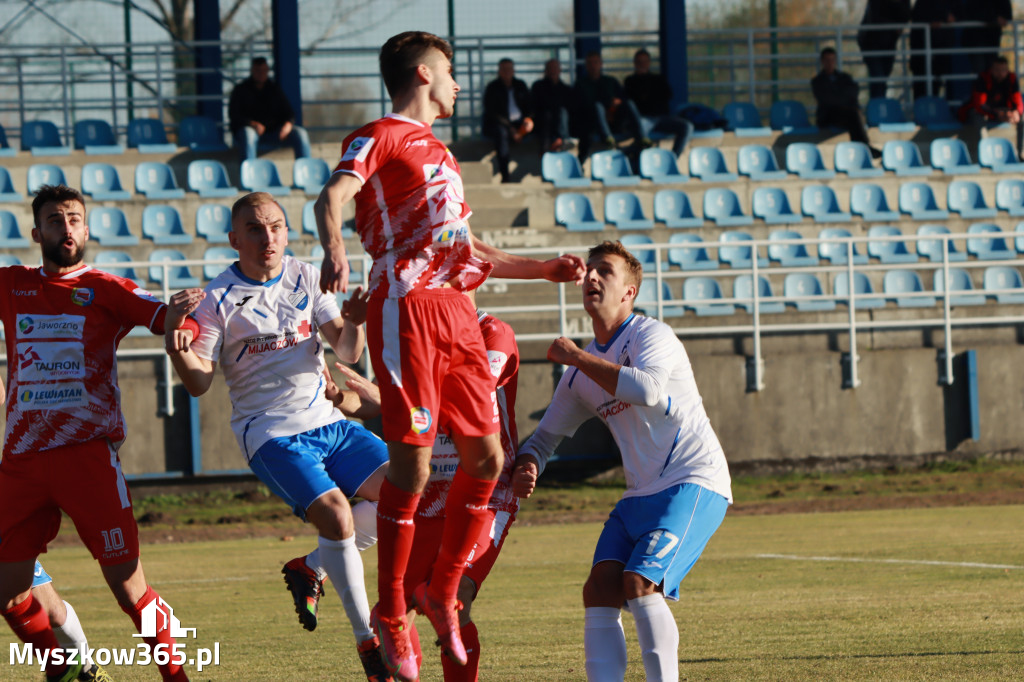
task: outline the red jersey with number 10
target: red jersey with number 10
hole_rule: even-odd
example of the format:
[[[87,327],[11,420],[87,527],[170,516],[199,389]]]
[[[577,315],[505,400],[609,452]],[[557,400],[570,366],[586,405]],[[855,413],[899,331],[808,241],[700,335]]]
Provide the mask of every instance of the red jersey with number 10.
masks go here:
[[[47,275],[42,269],[17,266],[0,268],[0,318],[4,327],[8,362],[6,426],[4,456],[35,452],[106,437],[117,446],[126,436],[120,405],[115,353],[120,340],[136,326],[145,326],[162,335],[166,306],[130,281],[86,266],[64,275]]]
[[[467,218],[472,213],[465,201],[459,166],[448,148],[434,136],[429,125],[394,113],[361,127],[344,140],[342,158],[334,171],[355,175],[364,184],[356,195],[356,229],[365,250],[374,260],[368,287],[374,294],[397,298],[417,290],[432,289],[448,284],[459,290],[472,290],[484,282],[493,265],[473,255]]]

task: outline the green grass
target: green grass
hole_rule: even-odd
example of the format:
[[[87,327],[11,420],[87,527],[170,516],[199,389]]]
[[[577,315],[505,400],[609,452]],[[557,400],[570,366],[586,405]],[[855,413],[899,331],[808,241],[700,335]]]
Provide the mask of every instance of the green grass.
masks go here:
[[[1024,565],[1024,506],[994,506],[755,516],[729,515],[683,586],[680,602],[671,606],[680,628],[681,676],[687,680],[1019,680],[1024,662],[1020,597],[1024,589],[1024,570],[905,562],[920,561]],[[221,666],[191,676],[193,680],[358,680],[360,672],[349,627],[336,596],[330,590],[322,603],[320,628],[313,634],[300,629],[278,571],[283,562],[312,548],[311,537],[290,541],[255,539],[145,546],[143,558],[148,578],[174,608],[184,627],[198,627],[198,639],[189,641],[189,648],[221,645]],[[504,551],[473,609],[482,634],[482,680],[584,680],[580,592],[600,523],[567,523],[514,527]],[[130,622],[116,607],[94,563],[81,548],[59,548],[42,557],[63,596],[76,607],[94,647],[133,647]],[[629,680],[643,680],[631,618],[623,616],[630,649]],[[153,668],[111,669],[117,682],[158,679]],[[38,670],[4,669],[0,679],[39,679]],[[422,680],[441,680],[439,662],[429,655]],[[766,554],[840,558],[850,561],[817,561],[765,558]],[[375,586],[375,552],[365,554],[367,585]]]

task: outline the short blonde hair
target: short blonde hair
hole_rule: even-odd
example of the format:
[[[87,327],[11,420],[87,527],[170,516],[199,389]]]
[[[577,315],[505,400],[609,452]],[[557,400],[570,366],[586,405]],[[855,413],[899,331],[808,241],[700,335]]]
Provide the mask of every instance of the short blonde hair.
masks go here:
[[[643,274],[642,265],[638,259],[622,245],[620,241],[611,241],[607,240],[593,247],[588,252],[588,261],[596,256],[605,255],[616,255],[621,257],[625,260],[627,271],[627,278],[637,287],[638,293],[642,282]]]

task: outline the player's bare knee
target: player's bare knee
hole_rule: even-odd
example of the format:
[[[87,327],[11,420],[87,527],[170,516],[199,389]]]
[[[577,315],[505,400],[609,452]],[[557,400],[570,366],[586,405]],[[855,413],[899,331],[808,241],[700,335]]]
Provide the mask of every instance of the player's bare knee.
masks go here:
[[[584,607],[621,607],[625,600],[622,589],[622,564],[614,561],[601,561],[593,566],[583,589]]]
[[[501,472],[504,460],[500,439],[496,433],[485,437],[475,437],[453,436],[453,441],[459,454],[461,468],[472,477],[485,480],[496,480]]]
[[[651,594],[657,591],[657,585],[648,579],[641,575],[633,572],[625,571],[622,576],[622,588],[626,600],[633,599]]]
[[[344,495],[336,489],[328,492],[315,500],[306,510],[306,519],[317,528],[318,533],[323,537],[330,540],[340,540],[352,536],[354,532],[354,525],[349,504]]]

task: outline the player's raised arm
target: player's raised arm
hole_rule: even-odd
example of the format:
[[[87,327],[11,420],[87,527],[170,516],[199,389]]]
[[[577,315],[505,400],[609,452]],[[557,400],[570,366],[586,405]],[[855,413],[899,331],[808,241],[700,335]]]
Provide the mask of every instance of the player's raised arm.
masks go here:
[[[544,261],[508,253],[485,243],[473,235],[472,239],[473,249],[482,258],[494,266],[491,275],[497,277],[519,279],[544,279],[554,282],[571,282],[582,284],[585,273],[585,265],[582,259],[578,256],[568,254]]]
[[[314,205],[314,210],[319,238],[325,252],[321,267],[321,290],[326,293],[348,292],[349,267],[342,235],[342,206],[351,201],[362,186],[362,182],[354,175],[342,172],[335,172],[331,177],[322,190]]]
[[[200,289],[186,289],[173,295],[168,303],[168,308],[165,320],[165,348],[175,369],[187,391],[193,396],[201,396],[209,390],[215,373],[216,365],[211,361],[201,358],[192,351],[190,347],[195,337],[195,331],[198,327],[194,322],[184,328],[179,328],[189,313],[194,312],[206,294]]]

